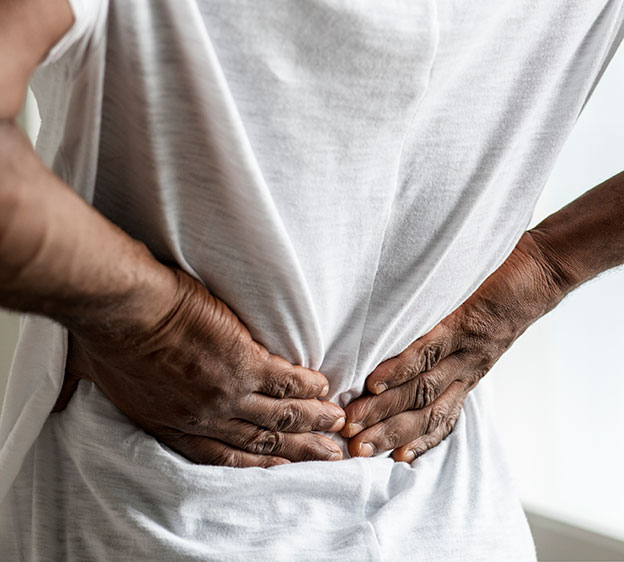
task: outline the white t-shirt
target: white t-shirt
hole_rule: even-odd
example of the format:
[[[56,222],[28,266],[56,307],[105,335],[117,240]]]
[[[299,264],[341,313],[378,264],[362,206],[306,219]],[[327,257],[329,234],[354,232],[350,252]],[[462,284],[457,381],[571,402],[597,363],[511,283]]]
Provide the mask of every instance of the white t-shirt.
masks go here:
[[[231,306],[259,342],[290,361],[322,371],[332,383],[329,398],[343,407],[361,393],[367,375],[382,361],[399,353],[463,302],[508,255],[525,229],[557,153],[623,36],[624,0],[476,0],[360,1],[319,0],[71,0],[77,21],[37,70],[32,82],[43,119],[37,150],[58,175],[130,235],[145,242],[159,260],[178,264]],[[439,445],[411,463],[394,463],[387,453],[368,459],[297,463],[265,470],[193,465],[152,438],[121,414],[93,384],[83,381],[65,412],[49,415],[62,383],[67,342],[64,328],[42,317],[24,316],[0,423],[0,557],[4,560],[268,560],[535,560],[534,546],[483,391],[478,385],[469,395],[453,432]]]

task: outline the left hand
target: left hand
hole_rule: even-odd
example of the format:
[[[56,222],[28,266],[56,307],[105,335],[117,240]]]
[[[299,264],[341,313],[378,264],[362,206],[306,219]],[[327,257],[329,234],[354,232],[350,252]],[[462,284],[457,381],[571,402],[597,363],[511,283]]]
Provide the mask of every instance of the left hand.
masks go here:
[[[368,392],[345,407],[347,419],[341,434],[349,439],[350,456],[371,456],[378,452],[394,449],[392,456],[395,461],[409,462],[437,445],[452,432],[466,397],[500,357],[530,324],[554,307],[562,297],[556,282],[555,272],[550,268],[531,233],[526,231],[509,257],[462,305],[446,317],[428,333],[415,341],[397,356],[383,362],[367,377],[366,384]]]

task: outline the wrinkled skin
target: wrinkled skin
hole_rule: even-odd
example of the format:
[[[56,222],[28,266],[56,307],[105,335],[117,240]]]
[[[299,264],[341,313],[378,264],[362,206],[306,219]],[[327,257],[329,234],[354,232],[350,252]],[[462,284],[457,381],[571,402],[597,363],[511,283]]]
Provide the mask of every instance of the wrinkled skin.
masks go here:
[[[303,460],[339,460],[342,456],[339,447],[330,439],[313,431],[337,431],[344,426],[344,410],[329,402],[317,399],[328,392],[328,381],[320,372],[294,365],[270,352],[253,340],[245,327],[229,308],[194,279],[180,270],[174,270],[178,283],[173,306],[156,324],[144,333],[123,336],[70,333],[64,385],[53,412],[61,411],[66,407],[80,379],[92,381],[128,417],[160,441],[190,460],[198,463],[239,467],[260,466],[265,467]]]
[[[415,341],[397,356],[381,363],[366,379],[367,392],[346,406],[347,422],[341,434],[349,439],[349,453],[353,456],[371,456],[379,452],[393,450],[392,457],[397,461],[409,462],[440,443],[453,430],[466,397],[501,356],[528,326],[556,305],[562,297],[555,280],[556,275],[536,244],[534,235],[526,232],[505,262],[460,306],[426,334]]]
[[[506,261],[475,291],[468,300],[400,354],[382,363],[366,378],[367,391],[342,410],[338,406],[317,399],[327,393],[327,381],[321,373],[288,363],[285,359],[272,355],[254,340],[230,309],[184,272],[178,271],[181,298],[155,329],[129,347],[124,342],[87,338],[71,333],[65,384],[54,411],[64,409],[80,377],[93,381],[121,411],[155,437],[193,462],[241,467],[274,465],[292,461],[341,459],[339,448],[328,438],[312,432],[324,430],[338,431],[349,440],[349,453],[353,456],[369,456],[391,449],[394,460],[409,462],[440,443],[453,430],[466,396],[527,327],[557,304],[562,297],[555,281],[555,274],[544,258],[532,235],[527,231]]]

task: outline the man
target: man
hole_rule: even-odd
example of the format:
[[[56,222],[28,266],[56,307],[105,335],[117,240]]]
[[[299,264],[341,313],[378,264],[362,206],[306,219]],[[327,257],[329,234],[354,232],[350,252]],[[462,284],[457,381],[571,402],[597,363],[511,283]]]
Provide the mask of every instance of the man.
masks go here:
[[[558,150],[621,39],[624,13],[621,1],[553,2],[538,9],[527,2],[479,2],[472,6],[452,2],[368,3],[308,2],[4,0],[0,9],[0,221],[1,305],[33,314],[23,324],[0,427],[2,479],[0,553],[6,558],[82,560],[457,559],[536,559],[532,541],[477,383],[520,334],[582,282],[624,262],[624,175],[614,177],[525,233],[533,206]],[[36,155],[14,124],[29,78],[43,114]]]

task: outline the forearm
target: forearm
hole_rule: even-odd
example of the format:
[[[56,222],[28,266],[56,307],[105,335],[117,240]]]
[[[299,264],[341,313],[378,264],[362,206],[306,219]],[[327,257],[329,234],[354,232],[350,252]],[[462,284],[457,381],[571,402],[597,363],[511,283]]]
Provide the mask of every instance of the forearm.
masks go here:
[[[170,270],[155,260],[145,246],[130,237],[90,206],[50,171],[34,152],[27,138],[12,121],[1,121],[0,126],[0,306],[49,316],[70,328],[97,332],[116,330],[123,322],[126,330],[132,330],[128,323],[150,322],[169,304],[164,301],[175,292],[175,276]]]
[[[624,171],[590,190],[557,212],[551,215],[529,232],[545,257],[562,297],[586,281],[609,269],[624,263]]]

